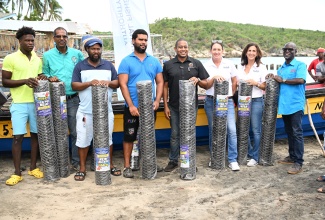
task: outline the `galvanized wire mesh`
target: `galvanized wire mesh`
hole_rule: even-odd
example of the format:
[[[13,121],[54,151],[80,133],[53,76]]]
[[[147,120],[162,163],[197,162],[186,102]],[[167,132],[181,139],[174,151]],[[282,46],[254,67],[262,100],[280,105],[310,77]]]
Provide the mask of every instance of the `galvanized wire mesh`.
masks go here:
[[[179,80],[179,97],[180,103],[179,107],[180,121],[180,160],[181,164],[180,169],[180,178],[184,180],[192,180],[196,178],[196,125],[195,127],[196,119],[196,103],[195,99],[196,93],[196,88],[193,83],[188,80]]]
[[[238,151],[238,155],[237,162],[240,164],[246,164],[249,143],[249,139],[250,119],[250,114],[251,102],[252,92],[253,86],[244,81],[239,82],[238,103],[238,108],[237,129],[237,137]]]
[[[48,181],[54,181],[60,179],[60,174],[55,140],[54,131],[52,112],[50,91],[49,86],[49,82],[46,80],[38,80],[38,86],[34,90],[34,97],[36,110],[37,120],[38,138],[41,160],[43,168],[44,174],[44,179]]]
[[[69,158],[69,147],[68,132],[67,109],[65,87],[63,82],[51,82],[50,85],[51,99],[53,119],[54,128],[54,132],[56,143],[56,148],[57,152],[59,169],[60,177],[67,177],[70,175]]]
[[[221,169],[225,168],[226,151],[227,129],[227,116],[228,110],[227,106],[228,104],[227,93],[228,95],[229,81],[218,82],[216,79],[214,82],[214,97],[213,101],[214,105],[213,118],[212,143],[211,160],[211,168],[216,169]]]
[[[134,171],[136,171],[140,169],[140,141],[139,137],[140,129],[139,129],[137,134],[137,138],[133,143],[133,149],[131,154],[130,163],[130,168]]]
[[[93,147],[95,162],[95,181],[97,185],[107,185],[111,184],[110,164],[109,151],[110,151],[109,140],[108,109],[108,96],[107,87],[97,86],[92,86],[92,102],[93,124]]]
[[[141,141],[141,146],[140,150],[141,154],[141,168],[142,178],[147,179],[154,179],[157,173],[156,148],[156,143],[154,123],[154,114],[152,96],[152,83],[149,79],[145,81],[141,81],[136,83],[138,95],[139,105],[138,107],[140,115],[139,120],[140,123],[139,130],[140,131],[139,138]]]
[[[268,78],[266,81],[265,97],[263,114],[262,123],[262,128],[261,143],[259,155],[259,165],[274,165],[272,160],[274,143],[275,137],[276,125],[277,111],[278,101],[279,87],[279,83],[272,78]]]

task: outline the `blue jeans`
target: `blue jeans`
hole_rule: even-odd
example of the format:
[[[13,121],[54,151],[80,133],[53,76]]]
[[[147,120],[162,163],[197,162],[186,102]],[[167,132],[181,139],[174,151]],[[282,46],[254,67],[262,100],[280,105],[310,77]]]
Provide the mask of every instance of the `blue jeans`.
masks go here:
[[[252,99],[251,108],[251,116],[250,125],[251,129],[250,133],[252,134],[253,138],[253,145],[250,140],[249,142],[248,153],[248,157],[258,161],[260,144],[261,135],[262,119],[264,103],[264,99],[262,97],[258,98],[254,98]]]
[[[227,108],[228,106],[227,121],[227,130],[228,150],[228,161],[229,163],[238,161],[237,160],[237,143],[236,124],[235,109],[233,99],[228,99],[228,103]],[[214,106],[213,103],[213,98],[209,97],[206,97],[204,107],[208,119],[209,137],[209,148],[211,153],[212,147],[212,139],[213,119]]]
[[[70,134],[71,142],[71,149],[72,155],[71,160],[71,164],[75,166],[78,166],[79,164],[80,158],[79,160],[78,148],[76,145],[77,134],[76,129],[76,115],[78,108],[80,100],[79,101],[79,96],[76,96],[71,99],[67,100],[67,110],[68,122],[68,126]]]
[[[304,114],[302,110],[301,110],[297,112],[289,115],[282,115],[285,127],[285,130],[288,136],[289,150],[289,155],[292,160],[301,165],[303,165],[304,143],[303,135],[302,122],[302,118]]]
[[[169,106],[170,112],[170,122],[171,130],[170,145],[169,160],[173,162],[178,163],[178,160],[180,152],[180,119],[179,110]],[[194,120],[196,121],[196,117]]]

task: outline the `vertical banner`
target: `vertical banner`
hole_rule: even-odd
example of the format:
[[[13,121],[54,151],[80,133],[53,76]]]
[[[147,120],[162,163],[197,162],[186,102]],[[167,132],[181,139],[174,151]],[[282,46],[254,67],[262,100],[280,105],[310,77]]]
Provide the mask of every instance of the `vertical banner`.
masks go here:
[[[146,11],[145,0],[129,0],[125,1],[117,0],[110,0],[110,5],[112,25],[114,48],[115,66],[117,70],[121,61],[121,60],[132,52],[133,52],[132,37],[133,32],[137,29],[145,29],[148,33],[148,44],[146,52],[153,55],[148,21]],[[118,99],[123,101],[123,97],[121,93],[120,89],[118,89]]]

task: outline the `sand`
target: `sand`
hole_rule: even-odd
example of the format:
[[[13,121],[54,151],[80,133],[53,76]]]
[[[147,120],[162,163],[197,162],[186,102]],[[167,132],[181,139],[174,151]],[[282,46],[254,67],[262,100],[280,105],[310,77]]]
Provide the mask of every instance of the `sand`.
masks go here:
[[[163,172],[158,174],[154,180],[145,180],[140,177],[140,171],[135,172],[135,179],[112,176],[112,184],[105,186],[96,185],[94,172],[88,171],[85,181],[81,182],[74,181],[73,174],[56,182],[47,182],[27,175],[27,171],[23,172],[24,180],[15,186],[6,186],[5,181],[13,172],[11,156],[7,154],[0,155],[0,219],[117,219],[121,220],[138,219],[325,219],[325,194],[317,193],[316,189],[324,184],[316,181],[317,176],[325,174],[325,160],[315,138],[305,138],[305,162],[302,173],[295,175],[287,174],[288,165],[278,164],[276,160],[287,156],[287,140],[277,140],[274,149],[274,166],[260,166],[252,167],[242,166],[240,171],[234,172],[227,168],[222,170],[213,170],[208,167],[209,154],[207,146],[197,147],[197,165],[198,169],[197,178],[192,181],[184,181],[179,178],[179,168],[170,173]],[[158,163],[165,166],[168,161],[168,149],[157,149],[157,155]],[[116,151],[114,157],[115,165],[122,168],[122,151]],[[23,165],[29,165],[29,153],[23,153]]]

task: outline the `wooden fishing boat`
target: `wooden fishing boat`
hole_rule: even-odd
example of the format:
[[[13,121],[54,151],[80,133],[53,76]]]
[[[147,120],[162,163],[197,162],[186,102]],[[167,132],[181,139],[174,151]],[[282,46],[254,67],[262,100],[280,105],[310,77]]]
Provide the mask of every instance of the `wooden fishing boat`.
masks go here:
[[[308,83],[306,86],[306,105],[309,104],[310,113],[315,129],[319,135],[323,134],[325,127],[325,121],[321,118],[320,114],[325,96],[325,88],[323,84],[315,83]],[[157,147],[162,148],[169,148],[170,134],[171,132],[169,122],[164,115],[163,104],[161,103],[157,113],[157,117],[155,126],[156,130],[156,139]],[[11,150],[12,138],[12,128],[10,118],[10,114],[7,104],[0,112],[0,152],[9,151]],[[204,104],[205,95],[199,95],[199,106],[196,124],[196,128],[197,146],[206,145],[208,144],[208,133],[207,118],[203,108]],[[113,138],[115,149],[121,149],[123,140],[123,115],[124,101],[114,101],[113,107],[115,118]],[[305,114],[303,118],[303,126],[304,136],[310,136],[315,135],[308,117],[307,105],[305,109]],[[280,115],[278,116],[276,124],[276,132],[275,139],[285,138],[286,136],[284,129],[284,125]],[[25,136],[23,143],[23,150],[27,151],[30,150],[30,143],[29,139],[30,135],[28,132]]]

